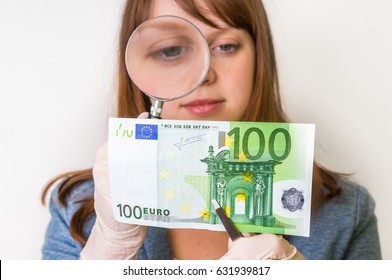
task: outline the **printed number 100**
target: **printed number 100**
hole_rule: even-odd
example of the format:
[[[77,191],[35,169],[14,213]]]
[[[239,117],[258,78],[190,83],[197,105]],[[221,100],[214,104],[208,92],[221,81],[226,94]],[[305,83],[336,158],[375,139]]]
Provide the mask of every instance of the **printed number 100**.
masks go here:
[[[259,128],[255,127],[251,127],[246,130],[242,137],[242,150],[247,159],[252,160],[257,160],[261,158],[264,153],[266,143],[264,134]],[[286,129],[278,128],[272,131],[269,137],[268,144],[268,151],[272,159],[277,161],[281,161],[285,159],[289,156],[291,148],[291,138],[289,133]],[[228,133],[228,136],[234,136],[234,159],[239,159],[240,149],[240,142],[241,132],[239,127],[236,127]],[[275,150],[275,144],[276,138],[278,134],[283,134],[285,141],[285,148],[282,154],[278,155]],[[254,155],[250,154],[249,147],[249,139],[251,134],[255,134],[259,141],[258,142],[259,146],[258,150]]]

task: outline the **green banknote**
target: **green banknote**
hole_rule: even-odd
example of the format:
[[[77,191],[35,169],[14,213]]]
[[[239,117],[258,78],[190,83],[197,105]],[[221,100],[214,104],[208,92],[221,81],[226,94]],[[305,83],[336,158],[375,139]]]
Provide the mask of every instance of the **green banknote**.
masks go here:
[[[314,131],[316,127],[312,124],[199,121],[111,118],[109,124],[109,174],[113,205],[114,216],[116,220],[127,223],[170,228],[192,228],[216,230],[225,230],[210,201],[215,199],[241,232],[272,233],[305,236],[309,236],[314,144]]]

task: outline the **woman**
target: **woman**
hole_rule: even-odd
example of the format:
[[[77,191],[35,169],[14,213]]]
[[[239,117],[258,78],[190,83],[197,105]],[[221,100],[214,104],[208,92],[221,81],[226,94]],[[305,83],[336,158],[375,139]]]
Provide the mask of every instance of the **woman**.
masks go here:
[[[302,259],[302,255],[307,259],[381,259],[376,219],[374,212],[374,201],[365,189],[346,180],[340,175],[314,164],[312,210],[310,238],[290,236],[285,239],[280,236],[265,234],[243,238],[227,246],[227,233],[190,229],[167,229],[122,224],[113,220],[107,171],[107,145],[98,151],[93,177],[90,169],[60,175],[48,184],[42,197],[56,181],[63,178],[52,194],[51,207],[52,219],[49,225],[43,250],[43,258],[119,259],[123,258],[160,259]],[[287,118],[282,110],[273,44],[267,16],[260,0],[247,1],[203,0],[196,1],[164,0],[136,1],[129,0],[125,6],[120,37],[117,109],[117,117],[146,117],[142,113],[150,109],[151,101],[137,89],[128,77],[125,67],[125,50],[128,39],[137,26],[149,18],[167,14],[180,16],[192,22],[202,31],[210,45],[211,65],[204,83],[191,95],[176,101],[166,103],[161,118],[208,120],[286,122]]]

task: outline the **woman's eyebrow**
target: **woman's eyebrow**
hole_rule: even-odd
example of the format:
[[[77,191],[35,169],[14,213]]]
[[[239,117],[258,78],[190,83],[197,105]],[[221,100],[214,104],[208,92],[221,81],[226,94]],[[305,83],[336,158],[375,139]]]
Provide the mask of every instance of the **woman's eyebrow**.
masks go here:
[[[229,26],[227,26],[221,29],[211,28],[214,29],[210,32],[206,32],[209,34],[203,34],[206,38],[209,43],[214,39],[217,37],[225,35],[234,33],[237,34],[237,33],[239,30],[239,29]]]

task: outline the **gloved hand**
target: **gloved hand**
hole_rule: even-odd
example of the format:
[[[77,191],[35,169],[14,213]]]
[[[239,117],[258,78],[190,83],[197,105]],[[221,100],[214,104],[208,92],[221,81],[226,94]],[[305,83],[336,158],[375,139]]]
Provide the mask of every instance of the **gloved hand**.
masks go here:
[[[80,259],[136,259],[137,254],[144,241],[148,229],[144,226],[121,223],[114,220],[111,199],[108,172],[108,146],[106,142],[98,151],[93,169],[93,173],[95,189],[94,194],[94,206],[96,214],[96,220],[86,244],[80,255]],[[142,113],[138,118],[147,118],[148,113]]]
[[[229,238],[229,250],[220,260],[264,260],[268,259],[281,260],[303,260],[304,258],[302,254],[292,245],[280,235],[268,234],[262,234],[250,236],[248,233],[248,237],[242,237],[238,239],[233,242]]]

